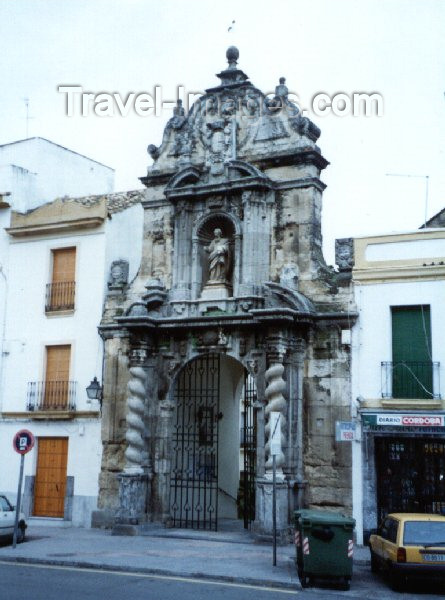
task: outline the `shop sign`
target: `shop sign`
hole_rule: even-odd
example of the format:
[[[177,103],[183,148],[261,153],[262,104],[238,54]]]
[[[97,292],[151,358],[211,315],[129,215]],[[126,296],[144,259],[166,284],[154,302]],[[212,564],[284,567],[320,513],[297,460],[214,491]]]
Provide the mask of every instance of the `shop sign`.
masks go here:
[[[445,428],[445,415],[439,414],[405,414],[401,413],[395,414],[375,413],[377,414],[362,414],[362,422],[364,427],[369,429],[386,430],[384,429],[423,428]]]

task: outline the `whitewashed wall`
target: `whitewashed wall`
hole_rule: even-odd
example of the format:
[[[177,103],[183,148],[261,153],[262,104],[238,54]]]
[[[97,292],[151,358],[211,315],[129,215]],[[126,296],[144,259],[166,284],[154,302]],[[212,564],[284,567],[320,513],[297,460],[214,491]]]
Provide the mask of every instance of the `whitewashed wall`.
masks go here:
[[[359,313],[359,320],[355,327],[354,340],[352,351],[352,360],[354,364],[353,379],[357,378],[357,393],[367,399],[376,399],[381,397],[381,361],[392,361],[392,351],[391,306],[421,305],[431,305],[432,359],[441,363],[440,374],[441,381],[445,382],[443,369],[445,365],[445,347],[443,343],[445,332],[445,320],[443,316],[445,308],[445,281],[411,281],[396,283],[383,283],[363,285],[355,284],[355,297]]]
[[[63,196],[79,197],[92,194],[111,193],[114,187],[114,170],[89,158],[42,138],[35,137],[29,139],[0,146],[0,166],[14,165],[28,171],[28,173],[22,172],[20,178],[17,169],[3,172],[5,180],[2,182],[2,171],[0,171],[0,191],[9,191],[17,194],[17,210],[24,211]],[[8,181],[16,187],[9,189],[4,188]]]
[[[70,380],[77,381],[76,410],[98,410],[98,403],[88,404],[85,389],[93,377],[102,378],[102,342],[97,331],[102,311],[105,256],[105,241],[104,228],[90,233],[12,242],[9,249],[9,279],[8,310],[5,334],[3,381],[0,410],[7,412],[26,411],[27,385],[29,381],[43,381],[45,377],[45,345],[71,343],[72,357]],[[12,448],[12,438],[15,432],[24,427],[29,429],[37,436],[61,436],[69,438],[67,476],[74,476],[73,524],[86,526],[90,524],[91,512],[96,507],[101,455],[100,418],[89,418],[70,421],[7,419],[0,423],[0,452],[3,457],[9,457],[0,471],[0,489],[15,494],[17,478],[15,453]],[[76,297],[74,314],[65,316],[45,316],[45,285],[51,281],[51,249],[76,246]],[[33,450],[26,460],[25,474],[35,475],[37,451]]]

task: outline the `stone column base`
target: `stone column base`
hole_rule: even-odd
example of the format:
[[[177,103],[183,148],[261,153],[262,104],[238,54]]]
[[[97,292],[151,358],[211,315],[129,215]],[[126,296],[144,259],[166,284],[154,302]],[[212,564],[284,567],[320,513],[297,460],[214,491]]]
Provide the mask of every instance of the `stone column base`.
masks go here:
[[[273,533],[273,517],[272,513],[273,499],[273,484],[271,479],[267,478],[257,479],[256,486],[256,514],[254,526],[254,532],[257,537],[266,541],[272,541]],[[287,544],[289,535],[288,510],[288,484],[281,479],[276,482],[276,518],[277,542],[281,544]]]
[[[115,517],[115,522],[112,533],[114,535],[137,535],[140,531],[140,526],[147,521],[146,506],[148,474],[135,474],[119,473],[117,476],[119,480],[119,502],[120,506]]]

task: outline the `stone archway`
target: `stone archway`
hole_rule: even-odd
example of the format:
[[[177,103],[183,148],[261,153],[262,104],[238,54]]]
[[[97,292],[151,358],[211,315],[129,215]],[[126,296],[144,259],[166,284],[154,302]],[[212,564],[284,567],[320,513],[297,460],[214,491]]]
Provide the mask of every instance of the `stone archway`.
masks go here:
[[[172,421],[172,445],[169,506],[172,525],[176,527],[217,530],[219,520],[244,518],[245,527],[249,526],[255,515],[255,429],[253,423],[253,404],[255,397],[254,382],[240,362],[222,353],[211,353],[195,357],[182,368],[173,386],[174,411]]]

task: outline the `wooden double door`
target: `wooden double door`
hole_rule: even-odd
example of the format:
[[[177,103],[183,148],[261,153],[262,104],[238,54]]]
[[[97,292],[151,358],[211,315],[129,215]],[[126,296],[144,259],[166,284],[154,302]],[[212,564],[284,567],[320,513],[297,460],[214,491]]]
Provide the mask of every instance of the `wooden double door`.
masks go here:
[[[34,490],[34,516],[64,518],[64,510],[66,490],[67,470],[68,438],[64,437],[52,437],[50,438],[38,437],[38,452],[37,467]]]

